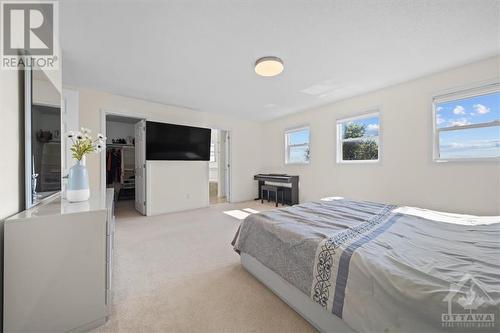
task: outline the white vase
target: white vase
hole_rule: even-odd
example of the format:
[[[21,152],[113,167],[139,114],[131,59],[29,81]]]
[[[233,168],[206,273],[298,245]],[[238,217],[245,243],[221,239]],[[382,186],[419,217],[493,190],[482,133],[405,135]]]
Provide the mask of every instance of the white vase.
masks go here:
[[[68,181],[66,195],[66,199],[71,202],[79,202],[88,200],[90,196],[88,174],[88,172],[83,161],[77,161],[75,165],[70,168],[68,176]]]

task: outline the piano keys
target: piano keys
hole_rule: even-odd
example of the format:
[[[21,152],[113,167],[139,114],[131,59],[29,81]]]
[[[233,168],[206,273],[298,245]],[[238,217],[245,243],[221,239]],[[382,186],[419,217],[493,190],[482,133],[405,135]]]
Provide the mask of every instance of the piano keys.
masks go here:
[[[299,203],[299,191],[298,186],[299,180],[299,176],[296,176],[284,174],[258,174],[254,176],[254,180],[258,180],[258,198],[255,199],[260,201],[261,197],[261,187],[263,184],[283,187],[284,203],[290,205],[294,205]]]

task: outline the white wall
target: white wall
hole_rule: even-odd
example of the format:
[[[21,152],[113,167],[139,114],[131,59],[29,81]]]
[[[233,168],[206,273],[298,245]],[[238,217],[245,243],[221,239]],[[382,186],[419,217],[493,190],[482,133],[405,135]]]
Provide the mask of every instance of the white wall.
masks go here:
[[[64,89],[63,92],[62,125],[63,127],[62,132],[63,136],[67,131],[73,130],[77,130],[80,128],[79,123],[79,94],[77,90],[68,89]],[[75,163],[69,151],[69,147],[71,147],[72,141],[68,138],[63,140],[62,152],[63,166],[62,171],[63,175],[67,175],[70,169]],[[63,197],[65,194],[65,186],[66,182],[62,181],[62,189]]]
[[[231,201],[235,202],[253,199],[257,193],[256,185],[253,179],[253,175],[261,171],[261,165],[262,145],[260,141],[262,128],[260,123],[240,119],[212,113],[200,112],[184,108],[160,104],[137,99],[120,96],[88,89],[79,89],[80,97],[80,125],[89,128],[95,133],[101,131],[101,110],[106,110],[116,112],[135,117],[141,115],[152,121],[173,123],[185,125],[224,129],[231,131],[232,139],[232,148],[231,155],[233,159],[232,164]],[[100,186],[100,169],[99,156],[89,156],[86,161],[89,172],[91,189],[98,190]],[[199,192],[208,191],[208,181],[200,187]],[[177,176],[182,179],[190,175],[180,174]]]
[[[128,137],[135,137],[135,133],[134,124],[130,123],[116,121],[112,121],[108,120],[106,123],[106,130],[107,144],[111,144],[113,139],[123,139],[128,140]]]
[[[381,90],[275,120],[264,125],[265,152],[262,158],[265,172],[283,172],[300,175],[300,202],[314,200],[326,196],[337,195],[346,197],[422,207],[463,213],[500,215],[500,164],[496,162],[460,162],[436,163],[432,161],[432,122],[431,99],[435,94],[451,88],[458,88],[491,79],[499,79],[500,58],[497,57],[394,86]],[[378,107],[381,113],[382,161],[377,164],[337,164],[335,159],[336,145],[336,119],[358,114]],[[284,129],[309,125],[311,130],[311,160],[309,165],[284,165]]]
[[[37,79],[34,77],[32,81],[33,104],[38,104],[47,106],[60,107],[61,105],[61,96],[59,91],[55,87],[52,82],[44,80]],[[45,74],[37,74],[37,76],[41,76]],[[46,71],[42,73],[47,73]]]
[[[147,161],[147,207],[147,216],[198,208],[208,207],[209,203],[208,172],[208,162],[204,161]]]
[[[0,220],[20,211],[24,205],[24,187],[22,181],[24,177],[24,171],[23,126],[24,128],[22,113],[24,113],[23,98],[22,96],[24,89],[21,85],[23,80],[21,78],[22,72],[7,70],[0,70],[0,113],[1,117],[0,126],[0,141],[2,156],[0,160],[0,202]]]
[[[4,245],[3,240],[3,219],[4,219],[22,210],[24,206],[24,138],[23,123],[24,117],[23,92],[24,92],[22,76],[25,73],[12,70],[0,70],[0,148],[2,155],[0,163],[0,267],[3,267],[3,249]],[[3,302],[0,302],[0,327],[3,327]],[[0,299],[3,299],[3,274],[0,275]]]

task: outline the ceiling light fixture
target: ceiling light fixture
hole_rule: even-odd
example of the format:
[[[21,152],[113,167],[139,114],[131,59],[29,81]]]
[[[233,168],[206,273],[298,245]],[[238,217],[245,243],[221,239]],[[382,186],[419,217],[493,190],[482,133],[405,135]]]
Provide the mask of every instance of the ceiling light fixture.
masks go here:
[[[258,75],[266,77],[270,77],[278,75],[283,71],[284,67],[283,62],[280,58],[272,56],[266,56],[268,57],[263,57],[257,60],[255,64],[255,71]]]

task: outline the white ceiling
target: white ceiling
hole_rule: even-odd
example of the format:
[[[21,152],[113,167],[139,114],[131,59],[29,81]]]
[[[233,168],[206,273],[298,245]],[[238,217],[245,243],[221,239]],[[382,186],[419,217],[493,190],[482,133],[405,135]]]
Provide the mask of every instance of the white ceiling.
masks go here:
[[[341,0],[324,1],[268,0],[238,1],[233,0],[115,1],[97,1],[63,0],[61,4],[61,41],[63,49],[63,84],[92,88],[122,95],[191,108],[200,111],[225,113],[257,120],[266,120],[327,103],[491,56],[500,53],[500,0]],[[253,69],[254,61],[263,56],[277,56],[283,59],[286,68],[280,76],[267,78],[257,76]]]

